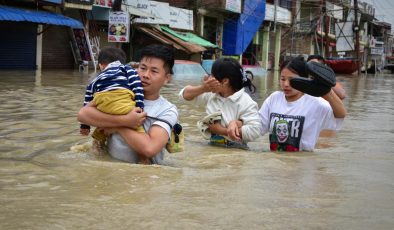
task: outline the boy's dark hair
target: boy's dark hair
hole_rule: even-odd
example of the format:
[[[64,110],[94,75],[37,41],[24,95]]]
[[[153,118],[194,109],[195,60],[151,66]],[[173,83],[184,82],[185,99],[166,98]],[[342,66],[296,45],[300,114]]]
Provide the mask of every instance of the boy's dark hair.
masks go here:
[[[299,76],[304,77],[308,77],[308,72],[306,67],[306,63],[303,56],[299,56],[297,57],[293,57],[284,61],[280,67],[281,71],[285,68],[286,68],[295,73]]]
[[[114,47],[104,47],[104,48],[100,50],[98,57],[98,63],[103,64],[108,64],[115,61],[120,61],[123,65],[126,61],[126,56],[125,52],[121,49]]]
[[[238,61],[232,58],[220,58],[215,61],[212,66],[211,73],[220,83],[223,79],[228,78],[230,82],[230,86],[236,91],[238,91],[247,86],[252,93],[256,90],[256,88],[248,77],[246,77],[245,73],[242,67]]]
[[[313,59],[318,59],[316,60],[320,61],[324,63],[325,61],[324,57],[320,56],[322,55],[317,55],[313,54],[315,55],[309,55],[307,59],[307,63],[308,62]]]
[[[141,59],[145,57],[154,57],[160,59],[164,61],[164,67],[168,73],[173,74],[173,70],[172,69],[174,65],[174,51],[172,47],[160,44],[151,44],[141,49],[140,53]]]

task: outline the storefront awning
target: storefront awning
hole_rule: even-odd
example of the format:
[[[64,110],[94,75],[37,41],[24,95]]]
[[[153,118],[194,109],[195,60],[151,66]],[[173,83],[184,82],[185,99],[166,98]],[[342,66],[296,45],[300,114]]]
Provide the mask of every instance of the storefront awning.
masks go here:
[[[74,28],[84,28],[81,22],[75,19],[67,17],[63,15],[50,12],[34,10],[24,9],[5,6],[0,6],[0,21],[8,21],[27,22],[31,22],[41,24],[47,24],[64,26],[68,26]]]
[[[188,32],[181,32],[175,31],[165,26],[161,26],[161,29],[166,32],[174,36],[183,40],[184,41],[194,43],[201,46],[208,48],[218,48],[218,46],[192,33]]]
[[[181,50],[189,54],[193,53],[197,53],[201,52],[206,51],[206,48],[194,43],[184,41],[168,33],[163,32],[160,28],[153,27],[149,26],[145,26],[139,25],[141,26],[135,26],[135,28],[147,34],[157,40],[165,44],[171,45],[175,48],[179,50]]]

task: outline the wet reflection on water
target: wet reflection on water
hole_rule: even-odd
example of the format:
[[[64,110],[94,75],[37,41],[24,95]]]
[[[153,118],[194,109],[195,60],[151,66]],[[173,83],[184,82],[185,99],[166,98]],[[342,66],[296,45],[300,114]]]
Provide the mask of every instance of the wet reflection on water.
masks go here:
[[[186,135],[186,152],[166,155],[167,166],[149,166],[133,165],[106,158],[98,158],[87,152],[76,153],[69,150],[74,144],[87,142],[88,138],[80,137],[76,114],[82,103],[84,89],[90,75],[67,71],[45,71],[41,73],[29,72],[0,72],[0,111],[0,229],[79,229],[115,229],[288,229],[391,229],[393,225],[394,207],[394,158],[392,153],[394,148],[394,107],[392,91],[394,84],[394,75],[359,76],[338,76],[339,80],[347,91],[348,97],[345,102],[349,114],[342,129],[336,136],[319,139],[319,147],[314,153],[276,154],[268,151],[268,137],[264,136],[251,144],[251,151],[218,148],[210,146],[200,136],[195,126],[196,121],[204,115],[204,109],[178,103],[176,94],[185,84],[197,84],[200,79],[175,79],[162,90],[162,94],[178,105]],[[260,105],[269,94],[278,89],[278,78],[270,75],[253,81],[259,90],[252,96]]]

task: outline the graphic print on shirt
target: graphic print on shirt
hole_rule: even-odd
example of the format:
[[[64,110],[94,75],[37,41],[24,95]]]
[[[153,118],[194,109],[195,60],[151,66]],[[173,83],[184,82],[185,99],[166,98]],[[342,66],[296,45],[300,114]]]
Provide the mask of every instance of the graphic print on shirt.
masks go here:
[[[304,125],[305,116],[282,115],[284,114],[270,113],[270,133],[269,137],[270,141],[270,147],[271,151],[299,151],[300,147],[300,142]]]

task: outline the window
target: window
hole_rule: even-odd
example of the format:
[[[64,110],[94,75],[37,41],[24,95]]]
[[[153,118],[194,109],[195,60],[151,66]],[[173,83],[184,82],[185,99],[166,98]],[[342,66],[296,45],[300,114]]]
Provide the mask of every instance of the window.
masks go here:
[[[301,4],[300,15],[300,19],[299,30],[302,31],[310,31],[311,27],[311,21],[310,17],[311,13],[311,10],[310,6],[305,4]]]
[[[213,17],[205,16],[204,17],[203,37],[207,40],[214,44],[216,44],[216,37],[217,23],[217,19]]]
[[[278,2],[279,6],[285,8],[289,10],[291,10],[292,2],[291,0],[278,0]]]

